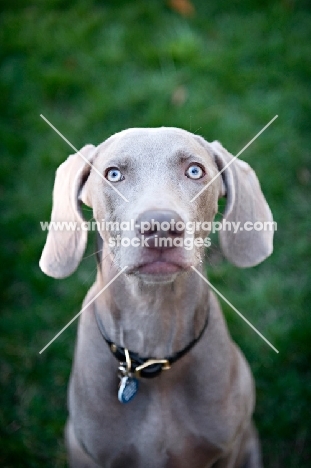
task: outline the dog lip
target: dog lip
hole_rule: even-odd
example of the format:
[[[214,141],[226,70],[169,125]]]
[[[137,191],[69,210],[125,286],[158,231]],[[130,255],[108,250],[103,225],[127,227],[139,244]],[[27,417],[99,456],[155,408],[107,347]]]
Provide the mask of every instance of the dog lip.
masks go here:
[[[153,261],[137,265],[130,270],[131,272],[140,274],[161,275],[168,275],[176,273],[189,268],[187,265],[183,265],[168,261],[162,260]]]

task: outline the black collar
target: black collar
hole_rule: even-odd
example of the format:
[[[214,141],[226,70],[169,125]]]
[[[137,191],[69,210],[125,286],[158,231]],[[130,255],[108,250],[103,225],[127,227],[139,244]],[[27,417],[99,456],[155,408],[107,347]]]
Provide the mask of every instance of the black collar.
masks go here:
[[[108,345],[110,350],[116,359],[121,363],[127,362],[127,358],[126,354],[129,355],[131,364],[131,371],[136,377],[151,378],[155,377],[160,374],[162,370],[166,370],[170,369],[171,365],[181,358],[193,348],[198,343],[207,327],[209,318],[209,311],[208,311],[206,320],[200,334],[185,347],[171,356],[161,360],[148,357],[144,358],[140,357],[139,354],[117,345],[108,339],[102,323],[95,310],[96,321],[100,332],[103,338]]]

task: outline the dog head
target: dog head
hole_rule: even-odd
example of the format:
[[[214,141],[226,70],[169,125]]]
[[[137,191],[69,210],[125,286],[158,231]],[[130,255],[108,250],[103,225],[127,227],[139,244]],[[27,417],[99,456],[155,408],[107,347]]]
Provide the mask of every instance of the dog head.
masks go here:
[[[247,163],[234,158],[217,142],[209,143],[201,137],[180,129],[163,127],[151,129],[129,129],[114,135],[98,146],[86,145],[80,152],[69,157],[57,170],[53,194],[53,205],[51,221],[72,223],[70,230],[58,230],[50,228],[40,262],[41,269],[48,275],[59,278],[68,276],[76,269],[83,255],[87,240],[87,232],[81,209],[81,201],[92,208],[99,232],[116,266],[120,268],[127,266],[126,274],[136,275],[145,281],[170,281],[191,267],[197,265],[203,256],[210,225],[217,212],[219,198],[226,197],[224,220],[230,223],[240,223],[237,231],[228,228],[220,231],[220,244],[227,259],[237,266],[246,267],[258,264],[272,253],[273,230],[244,230],[245,223],[272,223],[272,215],[254,172]]]

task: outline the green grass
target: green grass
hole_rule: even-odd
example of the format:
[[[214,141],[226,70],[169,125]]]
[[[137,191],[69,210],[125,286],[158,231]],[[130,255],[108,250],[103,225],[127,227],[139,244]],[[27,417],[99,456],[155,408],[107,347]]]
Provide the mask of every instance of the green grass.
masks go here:
[[[190,18],[183,18],[160,0],[115,2],[38,0],[25,6],[22,1],[7,2],[2,14],[0,31],[1,45],[0,91],[3,103],[1,125],[1,244],[1,398],[0,423],[2,440],[0,462],[3,467],[66,467],[62,428],[66,419],[66,387],[70,370],[76,329],[74,324],[41,356],[37,353],[77,311],[95,276],[95,257],[86,258],[72,277],[61,281],[45,277],[37,265],[45,239],[38,221],[49,219],[55,168],[73,151],[38,117],[41,112],[77,147],[91,142],[97,144],[113,133],[128,127],[149,126],[175,126],[198,132],[209,140],[219,139],[234,155],[277,113],[280,118],[241,156],[256,170],[278,226],[273,257],[251,270],[239,270],[220,258],[208,269],[210,280],[281,352],[277,355],[224,304],[223,308],[232,334],[250,362],[257,383],[257,408],[255,418],[261,435],[265,464],[269,468],[308,468],[311,457],[310,419],[311,389],[310,257],[311,251],[310,218],[311,154],[310,150],[311,110],[310,78],[311,12],[307,2],[289,1],[194,1],[197,14]],[[93,240],[86,256],[93,251]]]

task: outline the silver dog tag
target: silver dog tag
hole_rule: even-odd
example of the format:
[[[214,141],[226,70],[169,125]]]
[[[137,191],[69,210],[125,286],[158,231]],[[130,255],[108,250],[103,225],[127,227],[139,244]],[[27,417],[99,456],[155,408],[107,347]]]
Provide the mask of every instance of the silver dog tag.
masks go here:
[[[121,403],[127,403],[131,401],[135,396],[138,390],[138,381],[136,378],[127,376],[122,376],[121,379],[119,388],[118,393],[118,398]]]

